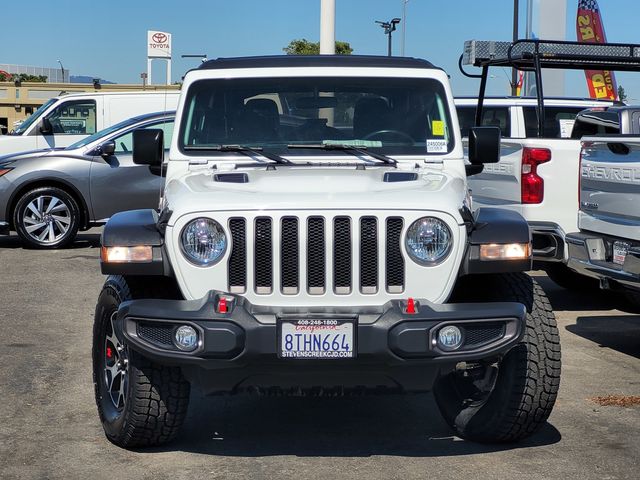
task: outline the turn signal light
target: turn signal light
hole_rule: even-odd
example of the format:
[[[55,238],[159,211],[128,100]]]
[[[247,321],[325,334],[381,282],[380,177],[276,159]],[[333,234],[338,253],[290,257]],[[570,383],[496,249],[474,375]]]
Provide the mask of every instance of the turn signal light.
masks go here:
[[[121,247],[116,246],[112,247],[105,247],[103,246],[101,250],[101,258],[103,263],[150,263],[153,259],[152,246],[143,246]]]
[[[13,169],[1,169],[0,167],[0,177],[1,177],[12,170]]]
[[[511,244],[485,244],[480,246],[480,260],[484,261],[505,260],[525,260],[531,257],[531,244],[529,243],[522,244],[518,243],[513,243]]]

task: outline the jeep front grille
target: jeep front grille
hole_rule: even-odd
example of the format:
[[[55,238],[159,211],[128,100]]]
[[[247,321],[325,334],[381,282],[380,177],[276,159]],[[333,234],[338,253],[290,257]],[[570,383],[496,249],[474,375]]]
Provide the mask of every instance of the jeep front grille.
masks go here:
[[[284,295],[295,295],[301,293],[312,295],[322,295],[329,292],[336,295],[348,295],[357,290],[363,294],[375,294],[382,290],[395,294],[403,292],[405,285],[405,267],[401,247],[403,221],[401,217],[380,218],[373,216],[352,217],[341,215],[333,217],[314,216],[304,217],[270,217],[260,216],[253,219],[229,218],[229,227],[232,245],[228,263],[228,282],[230,293],[244,293],[251,287],[257,295],[270,295],[276,288]],[[253,285],[247,286],[247,263],[253,264]],[[274,266],[274,247],[279,249],[279,260]],[[252,242],[247,236],[247,232],[253,232]],[[381,262],[379,256],[386,253],[386,258]],[[247,228],[247,222],[253,222],[253,228]],[[279,268],[279,275],[274,274],[274,268]],[[247,258],[252,258],[254,262],[247,262]]]

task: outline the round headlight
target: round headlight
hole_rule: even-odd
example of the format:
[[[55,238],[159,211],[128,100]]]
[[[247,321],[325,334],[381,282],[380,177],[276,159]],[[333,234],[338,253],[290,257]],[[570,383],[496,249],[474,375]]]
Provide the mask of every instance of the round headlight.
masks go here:
[[[446,224],[441,220],[433,217],[424,217],[417,220],[409,227],[405,240],[406,248],[409,254],[414,261],[420,264],[429,266],[436,265],[444,260],[451,251],[452,241],[452,235],[450,230]]]
[[[211,219],[205,218],[197,218],[189,223],[183,228],[181,236],[181,248],[186,258],[192,263],[199,266],[207,266],[215,264],[223,255],[227,246],[227,240],[223,229],[219,223]]]

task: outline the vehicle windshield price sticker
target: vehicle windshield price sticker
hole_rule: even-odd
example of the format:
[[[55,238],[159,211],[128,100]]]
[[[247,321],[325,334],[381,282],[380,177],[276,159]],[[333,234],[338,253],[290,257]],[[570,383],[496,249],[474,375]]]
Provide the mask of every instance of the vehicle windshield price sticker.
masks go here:
[[[447,153],[447,140],[426,139],[427,153]]]
[[[304,359],[330,359],[351,358],[355,357],[354,332],[354,322],[344,320],[322,319],[301,319],[297,320],[283,320],[280,324],[280,344],[279,353],[281,358]]]

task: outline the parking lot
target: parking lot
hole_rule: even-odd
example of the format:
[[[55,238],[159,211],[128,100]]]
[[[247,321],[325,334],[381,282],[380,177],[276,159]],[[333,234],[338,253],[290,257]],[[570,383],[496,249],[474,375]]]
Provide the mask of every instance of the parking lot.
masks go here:
[[[638,478],[640,469],[640,405],[633,405],[628,396],[640,396],[640,316],[616,310],[617,299],[609,294],[576,295],[557,287],[542,274],[538,278],[550,297],[559,321],[563,353],[563,374],[560,396],[550,420],[539,433],[521,444],[498,446],[477,445],[455,438],[438,413],[431,395],[334,398],[264,398],[252,396],[204,398],[194,391],[185,427],[177,440],[163,448],[128,452],[107,443],[98,420],[92,389],[90,358],[93,309],[103,280],[98,267],[99,229],[81,235],[72,249],[49,251],[24,250],[16,236],[0,239],[0,478],[8,478],[379,478],[441,478],[526,479],[555,478],[607,479]],[[592,399],[612,395],[621,406],[601,406]]]

